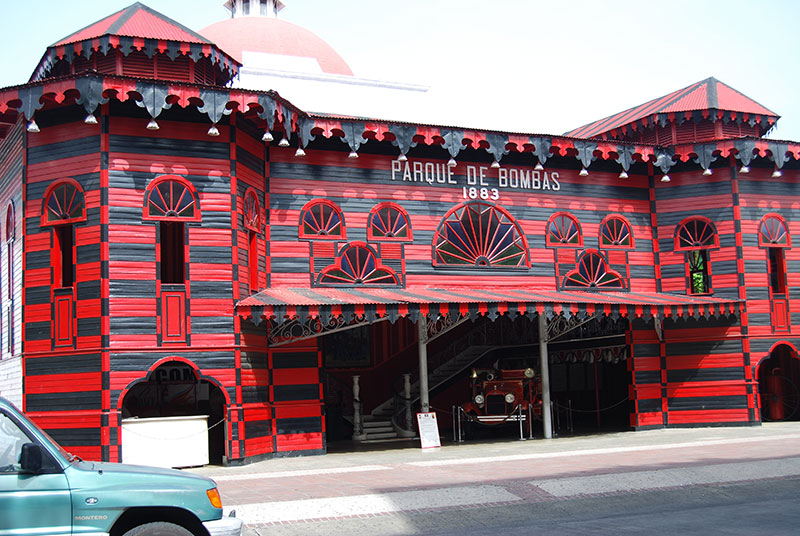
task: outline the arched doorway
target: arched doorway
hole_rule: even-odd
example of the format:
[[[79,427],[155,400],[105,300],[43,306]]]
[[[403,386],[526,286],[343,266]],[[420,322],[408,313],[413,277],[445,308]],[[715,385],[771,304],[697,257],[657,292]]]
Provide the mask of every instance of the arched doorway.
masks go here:
[[[763,360],[758,366],[758,375],[761,415],[763,421],[782,421],[787,420],[796,421],[800,420],[800,360],[794,348],[786,344],[779,344],[772,349],[768,358]]]
[[[122,404],[122,415],[123,421],[127,419],[151,419],[168,417],[207,416],[208,430],[207,438],[208,444],[209,464],[223,464],[225,455],[225,430],[226,400],[222,389],[214,382],[200,378],[197,372],[189,363],[174,360],[163,363],[149,373],[146,378],[133,385],[125,395]]]

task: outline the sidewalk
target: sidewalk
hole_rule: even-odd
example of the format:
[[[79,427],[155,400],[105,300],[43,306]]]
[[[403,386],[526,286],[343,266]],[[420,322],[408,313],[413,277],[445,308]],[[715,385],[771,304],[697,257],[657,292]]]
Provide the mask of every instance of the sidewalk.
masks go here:
[[[517,439],[455,443],[445,440],[440,448],[422,450],[417,440],[365,444],[349,443],[332,445],[326,455],[286,457],[274,458],[242,466],[206,466],[185,470],[210,477],[219,481],[242,479],[245,475],[260,478],[298,474],[328,473],[332,470],[363,467],[405,464],[424,465],[429,461],[439,465],[489,462],[504,460],[565,457],[602,454],[619,454],[657,449],[673,449],[741,443],[754,443],[767,444],[773,441],[791,440],[797,443],[800,455],[800,422],[775,422],[749,427],[723,427],[666,429],[610,433],[573,437],[559,437],[551,439],[536,439],[521,441]]]

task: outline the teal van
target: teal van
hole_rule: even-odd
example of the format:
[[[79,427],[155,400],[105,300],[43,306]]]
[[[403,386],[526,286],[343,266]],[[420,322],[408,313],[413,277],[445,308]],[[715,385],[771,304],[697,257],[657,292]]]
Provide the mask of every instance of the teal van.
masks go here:
[[[242,520],[232,516],[224,517],[219,493],[213,480],[176,470],[102,462],[87,462],[66,452],[10,402],[0,397],[0,536],[55,535],[112,536],[242,536]]]

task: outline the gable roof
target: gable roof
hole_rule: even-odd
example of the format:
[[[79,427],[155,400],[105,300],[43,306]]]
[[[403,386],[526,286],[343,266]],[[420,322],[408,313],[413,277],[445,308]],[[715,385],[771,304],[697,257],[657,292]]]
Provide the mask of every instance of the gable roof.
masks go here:
[[[621,127],[658,114],[673,114],[714,109],[772,118],[776,121],[780,116],[752,99],[713,77],[710,77],[684,88],[605,118],[564,133],[567,136],[591,138]]]
[[[143,4],[137,2],[125,8],[63,38],[50,47],[54,47],[100,37],[104,35],[113,35],[182,42],[210,44],[211,42],[198,33],[188,28]]]

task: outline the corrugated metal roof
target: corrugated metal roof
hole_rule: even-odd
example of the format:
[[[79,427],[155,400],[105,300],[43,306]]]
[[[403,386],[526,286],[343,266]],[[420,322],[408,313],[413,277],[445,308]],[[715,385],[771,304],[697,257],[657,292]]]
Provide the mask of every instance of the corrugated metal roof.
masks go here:
[[[779,118],[777,114],[722,82],[710,77],[687,87],[613,115],[588,124],[565,133],[565,135],[586,138],[592,138],[650,116],[661,113],[675,113],[714,109]]]
[[[343,309],[357,308],[363,314],[367,309],[380,316],[401,316],[413,311],[426,313],[430,305],[451,310],[515,311],[554,310],[615,311],[624,314],[633,310],[638,314],[664,314],[705,313],[718,314],[738,311],[742,300],[701,296],[660,293],[626,292],[556,291],[522,288],[411,287],[403,289],[363,288],[298,288],[279,287],[264,290],[238,302],[236,308],[239,315],[246,317],[282,319],[286,317],[304,316],[311,317],[341,314]]]
[[[119,19],[122,14],[130,8],[126,8],[94,23],[65,37],[50,46],[59,46],[68,43],[104,35],[109,27],[110,27]]]
[[[695,85],[691,91],[685,93],[670,104],[656,111],[662,113],[690,111],[691,110],[700,110],[717,107],[713,103],[709,102],[708,89],[707,85],[701,83]]]
[[[54,43],[52,47],[99,37],[106,34],[150,39],[210,44],[208,40],[201,35],[158,12],[138,2],[122,10],[100,20]]]

